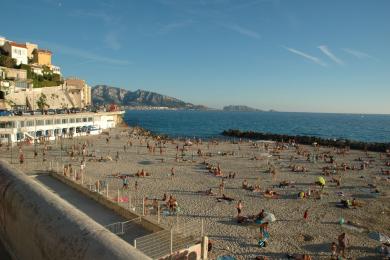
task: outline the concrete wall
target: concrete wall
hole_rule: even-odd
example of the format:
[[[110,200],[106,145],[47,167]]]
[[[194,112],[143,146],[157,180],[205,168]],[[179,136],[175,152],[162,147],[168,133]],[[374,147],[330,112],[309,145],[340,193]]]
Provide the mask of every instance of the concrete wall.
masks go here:
[[[0,161],[0,238],[12,256],[16,259],[103,259],[151,259],[97,223],[65,201],[57,197],[20,171],[13,169],[4,161]]]

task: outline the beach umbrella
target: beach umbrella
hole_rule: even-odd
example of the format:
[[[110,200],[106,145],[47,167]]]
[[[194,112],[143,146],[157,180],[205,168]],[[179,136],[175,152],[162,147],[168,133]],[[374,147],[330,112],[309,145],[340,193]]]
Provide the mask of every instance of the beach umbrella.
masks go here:
[[[377,232],[371,232],[367,235],[372,239],[378,241],[382,243],[390,243],[390,237],[381,233]]]
[[[276,220],[276,216],[275,218],[274,214],[267,212],[264,213],[264,218],[262,220],[263,224],[265,222],[275,222]]]
[[[318,178],[318,181],[321,185],[325,185],[326,182],[324,178],[322,176]]]

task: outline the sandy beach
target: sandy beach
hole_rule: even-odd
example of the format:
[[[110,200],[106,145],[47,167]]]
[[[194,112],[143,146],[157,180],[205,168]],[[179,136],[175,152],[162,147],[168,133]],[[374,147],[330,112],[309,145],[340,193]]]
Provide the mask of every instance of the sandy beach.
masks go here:
[[[62,171],[63,165],[71,164],[73,168],[79,171],[82,158],[82,147],[85,143],[85,166],[84,181],[93,184],[98,180],[104,180],[108,183],[110,195],[114,198],[117,193],[131,195],[135,206],[139,209],[144,197],[161,199],[164,193],[174,196],[177,200],[180,211],[177,216],[161,216],[161,222],[168,226],[178,222],[204,221],[204,231],[213,243],[213,248],[210,254],[211,260],[221,255],[231,255],[239,259],[253,259],[258,256],[267,256],[271,259],[287,259],[286,254],[308,254],[315,259],[331,259],[331,243],[336,242],[339,235],[345,231],[349,241],[346,253],[347,259],[381,259],[375,249],[380,243],[368,237],[368,232],[375,231],[390,235],[390,178],[386,173],[390,168],[386,163],[390,161],[390,155],[353,150],[343,151],[330,147],[300,146],[270,142],[232,141],[204,141],[184,146],[184,141],[174,140],[159,143],[157,139],[147,136],[132,128],[120,127],[98,136],[90,136],[63,140],[62,144],[58,141],[47,144],[46,161],[43,161],[42,145],[37,146],[38,155],[34,159],[34,145],[25,145],[11,148],[1,147],[1,157],[10,162],[12,152],[12,165],[29,174],[43,173],[50,165]],[[262,209],[275,215],[276,221],[269,224],[269,239],[266,247],[258,247],[259,229],[255,223],[237,223],[237,215],[236,204],[242,199],[242,216],[257,215]],[[358,205],[344,208],[335,205],[342,200],[352,200],[354,197]],[[128,189],[122,191],[123,179],[110,176],[125,174],[133,176],[128,178]],[[259,185],[259,192],[254,192],[242,187],[244,180],[251,186]],[[224,184],[222,193],[235,200],[230,202],[226,200],[219,200],[222,180]],[[146,177],[135,177],[136,172],[143,170],[151,175]],[[322,176],[326,182],[323,188],[315,183]],[[211,188],[217,196],[208,196],[203,192]],[[277,192],[275,196],[264,196],[266,190]],[[217,172],[218,164],[223,176],[215,176],[213,166]],[[309,197],[299,198],[299,192],[310,193]],[[23,164],[19,163],[20,152],[25,156]],[[339,224],[341,218],[350,225]],[[235,178],[227,178],[235,172]],[[307,209],[306,221],[303,214]],[[135,181],[139,185],[135,191]],[[174,176],[170,176],[173,168]],[[340,180],[339,186],[335,180]],[[147,149],[148,142],[151,148]]]

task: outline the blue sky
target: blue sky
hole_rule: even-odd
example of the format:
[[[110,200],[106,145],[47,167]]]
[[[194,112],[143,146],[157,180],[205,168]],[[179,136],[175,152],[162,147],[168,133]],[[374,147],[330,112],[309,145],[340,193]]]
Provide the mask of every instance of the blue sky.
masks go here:
[[[390,113],[390,1],[384,0],[325,0],[321,1],[305,0],[137,0],[130,1],[112,0],[59,1],[53,0],[19,1],[2,2],[2,24],[0,34],[10,40],[36,42],[42,48],[51,49],[54,53],[53,62],[61,67],[65,76],[77,76],[86,80],[91,85],[106,84],[131,90],[144,89],[179,98],[185,101],[217,108],[230,104],[243,104],[263,109],[275,109],[283,111],[300,111],[362,113]]]

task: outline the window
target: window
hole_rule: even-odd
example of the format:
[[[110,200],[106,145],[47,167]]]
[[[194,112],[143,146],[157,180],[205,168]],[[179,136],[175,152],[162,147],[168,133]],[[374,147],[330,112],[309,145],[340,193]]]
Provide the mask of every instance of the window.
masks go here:
[[[47,120],[45,120],[45,124],[48,125],[52,125],[53,124],[53,120],[51,119]]]
[[[68,123],[68,119],[62,119],[62,124],[67,124]]]
[[[77,118],[76,121],[78,123],[82,122],[81,121],[81,118]]]
[[[92,116],[91,118],[90,116],[88,119],[88,122],[92,122],[93,120]]]
[[[70,123],[75,123],[75,119],[73,118],[71,118],[70,121]]]
[[[87,122],[87,118],[83,118],[83,122]]]
[[[0,122],[0,128],[13,128],[14,123],[12,122]]]
[[[61,119],[55,119],[55,124],[61,124]]]
[[[36,124],[37,126],[44,125],[44,120],[36,120]]]
[[[34,126],[34,121],[33,120],[30,120],[26,121],[26,126]]]
[[[20,127],[24,127],[25,126],[25,122],[24,121],[20,121]]]

